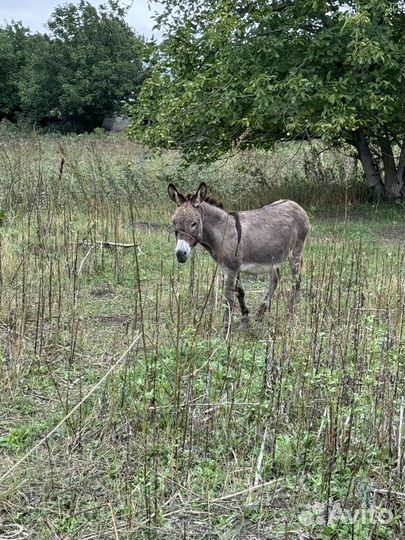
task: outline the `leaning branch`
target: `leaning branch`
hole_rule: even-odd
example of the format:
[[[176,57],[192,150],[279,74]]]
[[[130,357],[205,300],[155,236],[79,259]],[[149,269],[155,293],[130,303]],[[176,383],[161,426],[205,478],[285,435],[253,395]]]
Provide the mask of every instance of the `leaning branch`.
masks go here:
[[[5,472],[0,477],[0,483],[4,481],[11,473],[44,443],[69,419],[88,399],[102,384],[108,377],[111,374],[120,367],[123,361],[139,340],[142,334],[138,334],[134,339],[131,344],[108,370],[88,392],[56,425],[36,444],[20,459]]]

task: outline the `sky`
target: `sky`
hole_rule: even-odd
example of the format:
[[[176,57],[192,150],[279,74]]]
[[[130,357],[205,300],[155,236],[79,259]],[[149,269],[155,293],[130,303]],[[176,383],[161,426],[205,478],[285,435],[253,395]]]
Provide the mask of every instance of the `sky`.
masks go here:
[[[0,0],[0,25],[13,20],[20,21],[34,32],[38,31],[42,33],[46,31],[45,24],[50,17],[53,10],[56,6],[67,2],[64,0]],[[148,6],[148,0],[125,0],[122,5],[132,4],[127,15],[126,19],[129,25],[134,28],[136,32],[143,35],[148,38],[160,38],[160,33],[152,30],[154,23],[152,19],[153,12],[158,10],[159,6],[158,2],[151,2],[151,10]],[[98,6],[103,0],[89,0],[91,4]]]

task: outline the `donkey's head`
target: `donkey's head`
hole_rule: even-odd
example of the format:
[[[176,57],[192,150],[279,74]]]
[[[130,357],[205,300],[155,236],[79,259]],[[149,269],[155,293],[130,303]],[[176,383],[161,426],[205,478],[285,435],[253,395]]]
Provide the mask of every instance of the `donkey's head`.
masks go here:
[[[173,223],[177,241],[175,252],[179,263],[185,263],[192,249],[198,242],[202,240],[203,227],[202,220],[202,215],[199,209],[200,205],[204,202],[207,194],[207,187],[205,183],[201,183],[195,194],[182,195],[173,184],[169,184],[168,189],[169,197],[177,204],[177,208],[173,215]]]

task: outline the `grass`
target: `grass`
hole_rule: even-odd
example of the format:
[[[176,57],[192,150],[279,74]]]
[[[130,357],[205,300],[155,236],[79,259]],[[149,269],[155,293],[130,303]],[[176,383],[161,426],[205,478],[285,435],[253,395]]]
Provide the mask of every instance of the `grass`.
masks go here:
[[[0,277],[0,475],[5,473],[78,403],[140,334],[141,338],[122,364],[58,431],[14,470],[0,487],[0,530],[5,538],[18,531],[29,538],[53,539],[280,538],[317,538],[390,539],[403,537],[404,485],[403,475],[404,299],[403,208],[366,202],[352,163],[346,158],[323,155],[321,163],[308,152],[304,158],[290,147],[271,154],[249,154],[187,176],[175,155],[153,155],[120,137],[5,139],[0,150],[0,203],[2,210]],[[223,313],[222,276],[200,247],[190,263],[180,267],[173,258],[174,240],[167,232],[172,209],[166,195],[167,172],[192,186],[203,177],[232,208],[253,206],[282,197],[294,197],[308,209],[313,227],[305,255],[302,297],[293,319],[286,313],[291,281],[285,269],[269,316],[248,333],[240,332],[236,314],[229,344],[219,338]],[[248,308],[257,308],[266,288],[265,278],[244,277]],[[136,249],[104,249],[94,243],[105,240],[138,244]],[[276,170],[288,162],[273,184],[267,171],[259,194],[258,171]],[[309,170],[324,184],[310,183]]]

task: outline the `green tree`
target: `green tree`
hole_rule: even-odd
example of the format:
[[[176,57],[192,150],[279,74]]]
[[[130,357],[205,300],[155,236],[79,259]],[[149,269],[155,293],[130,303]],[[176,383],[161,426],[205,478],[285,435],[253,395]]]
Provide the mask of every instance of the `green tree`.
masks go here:
[[[88,2],[82,1],[77,5],[70,3],[59,6],[54,11],[48,25],[50,33],[32,49],[30,58],[26,65],[24,76],[20,84],[21,99],[24,111],[32,121],[37,121],[49,116],[58,115],[71,127],[88,130],[101,125],[103,118],[107,115],[120,110],[122,102],[135,99],[145,76],[145,70],[143,62],[144,52],[144,40],[136,35],[124,20],[125,10],[119,7],[118,3],[111,1],[106,5],[96,8]]]
[[[276,141],[319,138],[333,145],[351,144],[355,149],[363,167],[367,184],[381,196],[398,197],[404,188],[405,144],[405,123],[404,60],[405,56],[404,3],[391,0],[271,0],[163,0],[165,10],[157,21],[164,29],[164,39],[154,58],[151,76],[143,85],[139,102],[133,108],[132,136],[148,144],[180,147],[189,160],[210,161],[227,151],[252,147],[270,148]]]
[[[19,23],[12,23],[0,27],[0,119],[6,117],[11,120],[15,120],[15,116],[21,109],[21,102],[18,87],[22,69],[24,67],[31,37],[28,29],[24,27]]]

